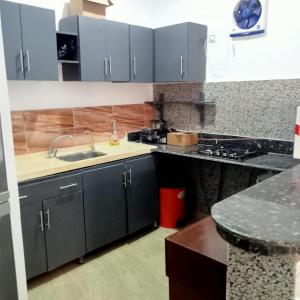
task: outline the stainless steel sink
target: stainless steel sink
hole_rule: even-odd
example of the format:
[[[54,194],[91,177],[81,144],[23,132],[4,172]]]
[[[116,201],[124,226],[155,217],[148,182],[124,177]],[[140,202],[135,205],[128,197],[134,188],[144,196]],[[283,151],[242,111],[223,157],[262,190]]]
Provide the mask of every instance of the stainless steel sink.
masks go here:
[[[95,151],[88,151],[86,152],[82,152],[71,154],[67,154],[59,156],[57,156],[57,160],[58,159],[69,162],[73,162],[87,159],[99,157],[107,155],[106,154],[101,152]]]

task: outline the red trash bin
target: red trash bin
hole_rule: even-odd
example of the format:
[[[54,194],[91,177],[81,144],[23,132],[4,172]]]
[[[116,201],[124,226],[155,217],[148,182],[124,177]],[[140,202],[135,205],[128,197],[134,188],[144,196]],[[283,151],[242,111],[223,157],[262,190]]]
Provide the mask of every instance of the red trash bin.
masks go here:
[[[176,228],[178,221],[183,220],[184,216],[184,202],[185,188],[160,188],[160,226],[168,228]]]

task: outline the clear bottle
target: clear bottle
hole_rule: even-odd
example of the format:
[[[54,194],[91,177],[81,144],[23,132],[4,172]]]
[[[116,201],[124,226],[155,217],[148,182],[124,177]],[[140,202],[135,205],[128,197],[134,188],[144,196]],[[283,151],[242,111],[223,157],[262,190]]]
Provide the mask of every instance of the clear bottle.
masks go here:
[[[116,121],[114,120],[112,120],[112,134],[110,138],[110,145],[115,146],[120,144],[119,138],[117,133],[116,126]]]

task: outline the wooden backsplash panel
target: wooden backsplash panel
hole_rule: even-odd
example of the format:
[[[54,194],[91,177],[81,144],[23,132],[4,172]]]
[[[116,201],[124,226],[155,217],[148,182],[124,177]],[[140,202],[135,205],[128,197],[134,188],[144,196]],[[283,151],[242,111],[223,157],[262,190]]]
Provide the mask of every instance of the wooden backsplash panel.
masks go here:
[[[151,121],[153,118],[153,109],[151,105],[141,104],[133,104],[131,105],[104,106],[61,109],[54,109],[27,111],[17,111],[11,112],[12,120],[15,154],[18,155],[43,151],[47,150],[52,140],[56,137],[63,134],[70,134],[75,136],[75,141],[76,145],[89,144],[91,140],[90,136],[84,132],[89,131],[94,137],[95,142],[103,142],[107,141],[111,135],[112,127],[112,120],[117,120],[117,129],[119,137],[123,138],[127,132],[138,130],[151,126]],[[73,146],[72,140],[64,139],[56,146],[61,147],[66,147]]]

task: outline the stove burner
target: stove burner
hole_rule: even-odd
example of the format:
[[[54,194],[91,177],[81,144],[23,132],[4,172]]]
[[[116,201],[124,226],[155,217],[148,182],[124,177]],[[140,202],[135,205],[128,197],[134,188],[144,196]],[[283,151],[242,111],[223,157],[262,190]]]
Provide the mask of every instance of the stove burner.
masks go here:
[[[262,155],[267,153],[262,149],[262,147],[260,144],[253,141],[247,141],[235,141],[218,144],[217,143],[213,144],[200,144],[198,149],[198,153],[204,155],[219,157],[236,160],[242,161],[250,158]]]

